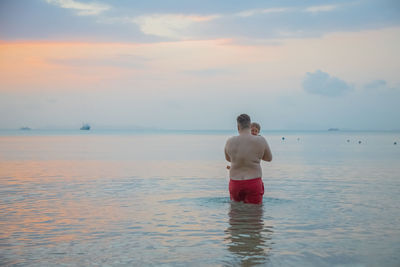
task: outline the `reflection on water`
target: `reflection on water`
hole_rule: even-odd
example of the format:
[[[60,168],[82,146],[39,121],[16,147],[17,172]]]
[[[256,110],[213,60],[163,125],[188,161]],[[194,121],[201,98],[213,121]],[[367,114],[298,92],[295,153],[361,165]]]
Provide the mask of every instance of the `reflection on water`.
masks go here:
[[[232,201],[229,212],[229,227],[226,229],[227,239],[230,243],[228,243],[228,250],[235,255],[239,257],[241,266],[251,266],[265,263],[267,262],[272,243],[271,240],[272,230],[272,226],[266,226],[263,219],[263,209],[262,205],[256,205],[233,202]]]

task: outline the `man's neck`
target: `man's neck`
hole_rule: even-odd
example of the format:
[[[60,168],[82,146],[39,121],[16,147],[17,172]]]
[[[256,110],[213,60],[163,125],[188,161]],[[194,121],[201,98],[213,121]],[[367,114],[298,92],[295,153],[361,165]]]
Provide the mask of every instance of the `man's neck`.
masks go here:
[[[249,128],[246,128],[238,130],[240,136],[241,135],[246,135],[251,134],[251,129]]]

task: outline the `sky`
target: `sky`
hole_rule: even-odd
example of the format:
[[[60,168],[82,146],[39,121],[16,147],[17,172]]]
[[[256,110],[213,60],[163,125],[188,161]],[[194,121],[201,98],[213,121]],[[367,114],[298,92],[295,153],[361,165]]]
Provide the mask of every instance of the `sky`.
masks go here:
[[[273,0],[269,1],[209,0],[198,1],[178,0],[119,1],[49,0],[0,0],[0,129],[16,129],[26,126],[36,129],[77,129],[86,121],[95,129],[124,129],[147,128],[176,129],[236,129],[235,118],[243,112],[261,124],[262,130],[324,130],[330,128],[357,130],[400,130],[400,2],[396,0],[343,0],[323,1]]]

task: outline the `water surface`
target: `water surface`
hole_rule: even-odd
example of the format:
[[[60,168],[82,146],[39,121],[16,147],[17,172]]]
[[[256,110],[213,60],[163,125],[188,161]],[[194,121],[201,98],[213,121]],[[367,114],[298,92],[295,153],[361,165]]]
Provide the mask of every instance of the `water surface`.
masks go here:
[[[400,147],[392,144],[400,139],[400,133],[338,132],[273,132],[265,134],[273,152],[274,160],[270,163],[262,163],[266,190],[263,205],[250,205],[230,202],[227,188],[229,180],[223,155],[223,147],[229,135],[225,132],[193,133],[69,132],[45,133],[32,131],[24,134],[0,134],[0,265],[9,266],[99,265],[236,266],[266,265],[271,266],[399,266],[400,262],[400,178]]]

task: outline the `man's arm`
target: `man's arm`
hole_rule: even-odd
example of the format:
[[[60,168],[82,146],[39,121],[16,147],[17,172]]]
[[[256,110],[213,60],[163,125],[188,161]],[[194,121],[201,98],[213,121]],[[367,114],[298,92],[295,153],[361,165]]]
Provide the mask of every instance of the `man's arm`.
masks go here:
[[[229,162],[231,162],[231,159],[227,152],[228,141],[230,140],[228,140],[225,146],[224,152],[225,154],[225,159]]]
[[[270,162],[272,161],[272,154],[268,144],[266,140],[264,139],[266,138],[263,138],[265,142],[265,147],[264,154],[262,158],[262,160]]]

